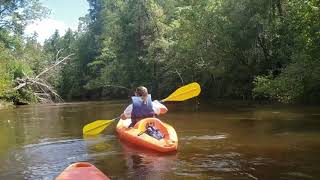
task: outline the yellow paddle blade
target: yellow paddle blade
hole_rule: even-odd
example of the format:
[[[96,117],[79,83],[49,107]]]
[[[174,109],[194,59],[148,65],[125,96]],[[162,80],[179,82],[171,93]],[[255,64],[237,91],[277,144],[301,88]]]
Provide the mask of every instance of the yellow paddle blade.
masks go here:
[[[84,126],[83,129],[83,134],[88,135],[96,135],[103,131],[103,130],[113,122],[116,120],[114,119],[112,120],[97,120]]]
[[[200,85],[198,83],[194,82],[195,83],[191,83],[182,87],[181,87],[174,92],[162,101],[162,102],[171,101],[182,101],[195,97],[199,95],[201,91]]]

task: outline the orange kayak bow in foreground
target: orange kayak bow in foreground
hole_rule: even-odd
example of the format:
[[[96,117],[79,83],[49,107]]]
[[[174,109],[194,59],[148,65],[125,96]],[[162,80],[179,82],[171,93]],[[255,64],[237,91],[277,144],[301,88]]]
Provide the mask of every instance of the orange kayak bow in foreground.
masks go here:
[[[178,146],[178,140],[176,132],[174,128],[168,124],[161,122],[159,119],[155,118],[145,118],[137,123],[133,128],[127,128],[125,124],[126,120],[122,120],[120,119],[117,125],[116,129],[119,135],[119,138],[126,141],[144,148],[151,149],[160,152],[169,152],[176,151]],[[153,123],[157,130],[158,129],[164,136],[165,137],[159,140],[153,137],[152,137],[146,133],[143,133],[146,131],[146,127],[148,123]]]
[[[93,165],[89,163],[83,162],[80,162],[72,164],[65,169],[56,179],[57,180],[110,180],[109,178]]]

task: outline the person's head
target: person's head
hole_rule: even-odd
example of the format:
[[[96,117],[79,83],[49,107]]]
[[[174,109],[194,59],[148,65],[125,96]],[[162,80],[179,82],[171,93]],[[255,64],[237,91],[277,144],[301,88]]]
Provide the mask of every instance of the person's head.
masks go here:
[[[148,92],[147,88],[143,86],[140,86],[136,88],[135,92],[135,96],[140,96],[144,101],[145,102],[146,102],[148,94]]]
[[[147,122],[146,124],[146,128],[151,127],[155,127],[155,123],[153,122]]]

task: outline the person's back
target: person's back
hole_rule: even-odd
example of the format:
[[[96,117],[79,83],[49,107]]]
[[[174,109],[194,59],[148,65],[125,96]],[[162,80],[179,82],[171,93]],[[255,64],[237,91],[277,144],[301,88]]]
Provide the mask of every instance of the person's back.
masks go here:
[[[148,92],[147,88],[142,86],[136,87],[135,96],[131,97],[132,101],[132,104],[127,107],[123,114],[121,114],[121,119],[126,119],[131,118],[131,123],[128,127],[133,127],[136,123],[142,119],[150,117],[155,117],[155,115],[157,115],[162,114],[167,112],[167,108],[158,101],[152,101],[151,95]]]
[[[137,122],[142,119],[150,117],[154,117],[155,116],[155,112],[154,112],[152,103],[151,96],[150,94],[147,94],[147,96],[146,100],[142,98],[144,98],[145,97],[133,96],[132,99],[132,109],[131,116],[132,122]]]

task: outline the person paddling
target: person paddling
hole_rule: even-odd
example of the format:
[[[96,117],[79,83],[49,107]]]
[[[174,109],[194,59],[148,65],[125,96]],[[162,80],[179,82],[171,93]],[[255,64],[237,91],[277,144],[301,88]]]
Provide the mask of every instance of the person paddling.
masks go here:
[[[136,123],[145,118],[151,117],[155,117],[157,115],[163,114],[167,112],[168,110],[165,106],[158,101],[156,100],[152,101],[151,95],[148,92],[147,88],[143,86],[140,86],[136,88],[135,92],[135,96],[131,96],[132,102],[124,111],[121,115],[120,118],[127,121],[128,127],[133,127]]]

